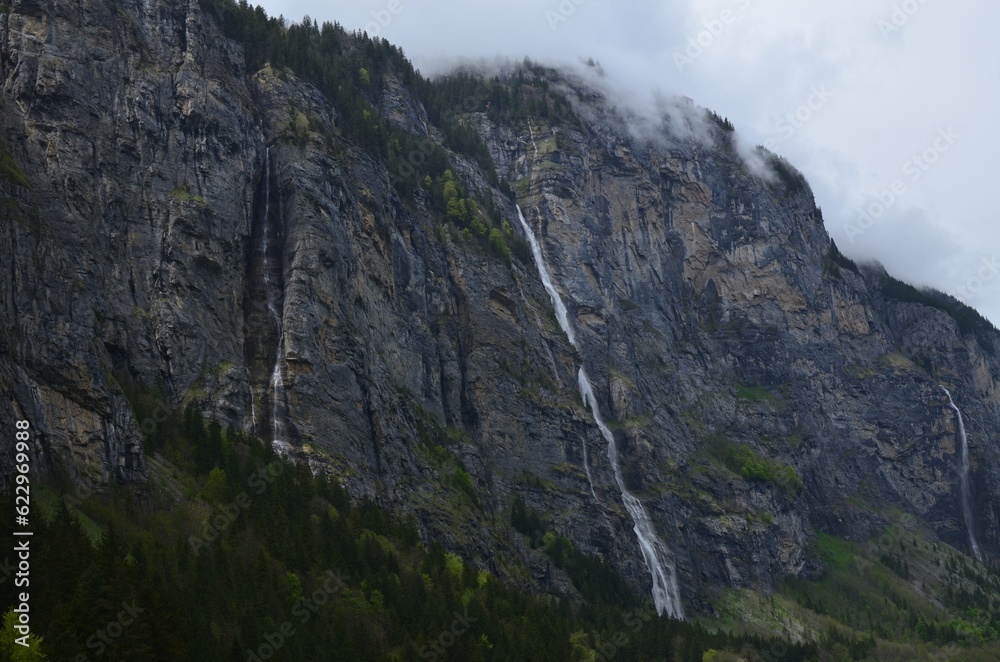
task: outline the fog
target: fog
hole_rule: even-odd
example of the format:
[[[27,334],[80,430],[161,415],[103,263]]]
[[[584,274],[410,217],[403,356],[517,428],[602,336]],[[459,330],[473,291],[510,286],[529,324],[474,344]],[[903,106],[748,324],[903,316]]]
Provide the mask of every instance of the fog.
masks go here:
[[[840,0],[835,3],[805,3],[788,0],[711,0],[613,3],[609,0],[573,0],[485,2],[478,0],[420,2],[416,0],[270,1],[261,3],[269,14],[296,21],[306,15],[381,36],[400,46],[425,74],[440,72],[462,58],[528,57],[548,64],[574,66],[590,56],[601,63],[610,84],[635,108],[648,109],[657,97],[683,95],[731,120],[746,144],[764,144],[785,157],[807,176],[826,219],[827,229],[845,254],[856,259],[878,259],[893,274],[915,284],[933,286],[971,304],[1000,327],[1000,226],[989,198],[1000,134],[995,117],[1000,106],[1000,41],[992,34],[1000,18],[1000,6],[967,0]]]

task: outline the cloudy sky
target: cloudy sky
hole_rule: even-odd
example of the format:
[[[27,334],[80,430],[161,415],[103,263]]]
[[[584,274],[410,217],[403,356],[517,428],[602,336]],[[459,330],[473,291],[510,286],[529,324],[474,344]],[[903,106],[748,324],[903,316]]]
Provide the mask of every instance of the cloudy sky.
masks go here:
[[[430,74],[454,57],[511,57],[574,64],[588,57],[596,58],[622,92],[642,105],[654,93],[685,95],[733,121],[739,134],[750,144],[766,144],[805,172],[824,212],[827,228],[845,254],[858,259],[878,258],[892,274],[916,284],[926,284],[957,296],[1000,325],[1000,225],[992,191],[1000,188],[1000,40],[995,33],[1000,21],[1000,4],[973,0],[843,0],[805,3],[800,0],[618,0],[436,0],[267,0],[261,3],[269,14],[299,20],[305,15],[380,35],[401,46],[418,67]]]

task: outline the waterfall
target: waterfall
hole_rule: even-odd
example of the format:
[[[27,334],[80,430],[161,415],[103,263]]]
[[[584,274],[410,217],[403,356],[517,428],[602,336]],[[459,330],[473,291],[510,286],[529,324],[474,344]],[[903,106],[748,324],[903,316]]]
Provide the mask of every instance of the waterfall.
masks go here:
[[[633,522],[634,527],[645,562],[651,574],[653,585],[652,593],[657,612],[662,615],[665,611],[672,618],[683,619],[683,609],[676,577],[676,572],[665,544],[658,538],[648,513],[640,501],[628,491],[621,474],[616,442],[611,431],[602,420],[593,389],[585,370],[581,364],[578,374],[578,384],[583,402],[591,411],[595,421],[608,446],[608,455],[625,508]],[[560,326],[574,348],[579,348],[569,319],[566,307],[554,284],[535,234],[525,219],[521,209],[517,206],[518,217],[532,250],[535,263],[544,287],[551,299]],[[590,472],[586,446],[584,441],[584,466],[592,495],[597,499]]]
[[[252,430],[256,432],[258,423],[257,420],[256,409],[252,389],[252,377],[248,366],[245,369],[247,379],[247,383],[250,388],[251,393],[250,402],[252,418]]]
[[[961,443],[961,455],[960,488],[962,509],[971,547],[977,560],[983,560],[974,532],[969,491],[969,465],[967,436],[961,412],[954,402],[950,393],[947,388],[941,386],[948,398],[950,406],[957,413]]]
[[[665,545],[657,536],[648,513],[640,501],[628,491],[621,474],[616,443],[611,431],[602,420],[593,390],[584,368],[580,367],[578,374],[579,387],[585,403],[591,409],[595,422],[608,445],[608,456],[611,463],[616,482],[621,492],[623,502],[634,524],[634,529],[647,566],[651,572],[653,584],[653,597],[658,613],[663,614],[665,610],[671,617],[683,619],[683,611],[674,567],[670,560],[670,555]]]
[[[272,447],[278,452],[286,455],[291,448],[286,439],[285,420],[286,406],[284,382],[281,367],[284,350],[284,337],[282,313],[278,308],[282,305],[279,299],[281,284],[272,285],[272,270],[274,266],[269,255],[271,226],[270,219],[270,167],[269,148],[266,148],[264,178],[264,220],[261,249],[262,257],[262,273],[264,282],[267,307],[270,315],[278,331],[278,339],[275,351],[275,360],[270,381],[270,399],[272,407]]]
[[[556,313],[557,320],[561,328],[566,334],[572,346],[576,349],[577,345],[572,326],[569,322],[567,310],[561,297],[555,287],[544,259],[540,245],[530,227],[527,223],[519,206],[517,206],[519,220],[528,239],[536,266],[541,278],[544,288],[549,295]],[[589,464],[587,447],[584,440],[583,449],[584,470],[594,499],[598,501],[591,474]]]

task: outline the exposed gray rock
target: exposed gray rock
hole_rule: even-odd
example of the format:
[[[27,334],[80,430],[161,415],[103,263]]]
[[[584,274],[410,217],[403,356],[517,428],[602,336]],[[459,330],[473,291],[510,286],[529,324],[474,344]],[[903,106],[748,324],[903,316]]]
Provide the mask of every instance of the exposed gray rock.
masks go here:
[[[603,556],[641,588],[649,581],[599,433],[576,393],[576,368],[584,361],[621,448],[627,485],[642,499],[678,564],[684,601],[699,610],[720,587],[749,586],[767,590],[780,576],[814,573],[819,565],[806,551],[817,530],[859,540],[885,526],[890,509],[922,517],[949,544],[967,545],[957,490],[956,421],[938,384],[950,387],[969,427],[976,534],[987,556],[1000,553],[1000,456],[992,442],[1000,423],[1000,360],[939,309],[884,298],[882,271],[829,266],[831,243],[809,190],[753,176],[716,129],[712,145],[682,137],[656,144],[631,136],[623,121],[592,91],[582,98],[581,124],[496,125],[478,107],[465,117],[487,143],[500,175],[512,183],[566,300],[581,348],[575,352],[557,325],[533,264],[502,260],[443,226],[423,192],[404,204],[391,185],[385,161],[336,136],[339,109],[288,71],[245,72],[241,48],[224,38],[195,1],[15,3],[0,18],[0,139],[31,185],[0,177],[5,219],[0,229],[2,333],[0,337],[0,430],[28,417],[37,432],[37,463],[64,467],[81,484],[147,481],[141,433],[157,421],[135,421],[119,380],[162,387],[166,408],[196,402],[207,414],[270,439],[270,374],[277,358],[286,388],[288,425],[295,456],[361,494],[413,514],[426,535],[513,580],[546,590],[570,591],[567,580],[506,527],[512,496],[519,495],[583,550]],[[411,91],[392,78],[380,103],[387,120],[421,136],[441,140]],[[281,333],[266,313],[259,244],[266,223],[280,279]],[[752,480],[727,467],[726,453],[741,447],[795,470],[770,481]],[[475,191],[489,191],[488,177],[474,163],[453,154],[456,173]],[[599,501],[591,497],[582,463],[585,443]],[[509,219],[516,219],[512,203],[491,191]],[[460,488],[466,471],[473,494]],[[523,563],[530,578],[510,570]]]

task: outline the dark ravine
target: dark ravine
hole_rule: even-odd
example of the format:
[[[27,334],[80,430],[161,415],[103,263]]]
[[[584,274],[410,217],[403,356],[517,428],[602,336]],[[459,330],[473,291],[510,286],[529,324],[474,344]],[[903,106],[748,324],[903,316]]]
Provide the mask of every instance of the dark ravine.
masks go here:
[[[905,296],[880,266],[856,266],[838,255],[807,184],[792,170],[756,175],[732,147],[730,131],[697,108],[685,111],[710,137],[687,136],[677,124],[650,138],[636,137],[607,98],[567,75],[546,74],[575,109],[576,123],[539,116],[506,124],[484,111],[462,109],[464,124],[476,130],[533,227],[576,330],[577,349],[562,332],[532,260],[506,260],[445,226],[427,194],[406,201],[393,187],[386,160],[342,137],[340,112],[316,88],[270,66],[247,72],[241,47],[226,38],[197,2],[16,1],[0,13],[0,140],[29,185],[2,171],[0,385],[0,430],[26,417],[39,432],[36,463],[92,487],[149,481],[141,432],[116,375],[162,389],[172,408],[194,402],[208,416],[292,445],[292,455],[337,478],[354,494],[414,515],[424,534],[511,581],[546,591],[571,591],[565,577],[506,528],[511,501],[519,495],[583,550],[609,560],[635,585],[649,591],[649,578],[600,433],[577,391],[577,369],[585,362],[601,411],[615,435],[627,489],[639,498],[674,557],[685,614],[706,614],[723,589],[742,586],[768,593],[782,576],[817,576],[822,562],[810,550],[819,532],[863,542],[900,514],[917,519],[943,541],[971,554],[961,503],[959,424],[939,383],[960,401],[968,433],[973,536],[987,559],[1000,557],[1000,459],[994,441],[1000,425],[1000,333],[966,332],[933,296]],[[446,141],[412,91],[389,73],[379,110],[385,120],[442,146]],[[477,163],[452,151],[452,168],[466,186],[492,200],[519,236],[518,212]],[[422,440],[429,429],[448,435],[447,459],[434,458]],[[768,458],[757,474],[732,469],[742,458]],[[475,498],[453,487],[460,470],[469,476]],[[265,268],[270,278],[280,323],[269,313]],[[272,375],[278,364],[284,393],[276,409]],[[9,479],[11,446],[6,438],[0,470]],[[581,442],[587,450],[596,502],[586,476]]]

